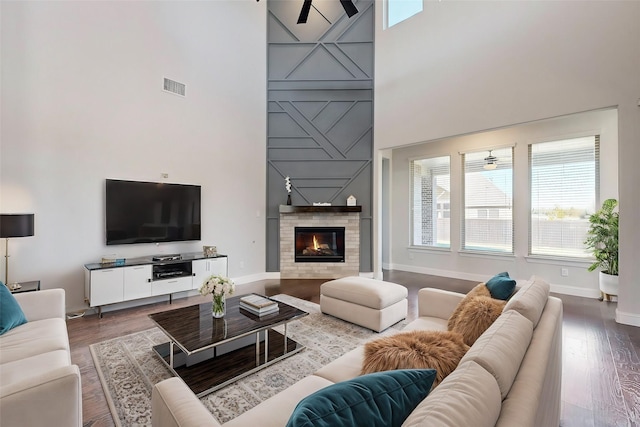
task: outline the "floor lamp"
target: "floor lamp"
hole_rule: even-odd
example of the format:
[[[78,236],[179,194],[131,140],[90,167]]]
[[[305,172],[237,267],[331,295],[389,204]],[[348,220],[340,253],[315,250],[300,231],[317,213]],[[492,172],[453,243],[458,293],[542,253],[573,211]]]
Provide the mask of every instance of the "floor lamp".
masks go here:
[[[9,288],[8,277],[8,257],[9,259],[8,244],[9,238],[18,237],[26,237],[34,235],[34,214],[0,214],[0,238],[5,238],[5,283]],[[15,289],[19,288],[19,284],[13,287]]]

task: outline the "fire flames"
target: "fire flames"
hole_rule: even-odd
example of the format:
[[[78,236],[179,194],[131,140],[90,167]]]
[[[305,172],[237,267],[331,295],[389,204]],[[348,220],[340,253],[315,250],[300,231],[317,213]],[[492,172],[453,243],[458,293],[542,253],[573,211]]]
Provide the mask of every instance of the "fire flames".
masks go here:
[[[312,240],[307,247],[303,249],[302,254],[306,256],[320,256],[335,255],[335,254],[328,244],[318,240],[317,236],[313,234]]]

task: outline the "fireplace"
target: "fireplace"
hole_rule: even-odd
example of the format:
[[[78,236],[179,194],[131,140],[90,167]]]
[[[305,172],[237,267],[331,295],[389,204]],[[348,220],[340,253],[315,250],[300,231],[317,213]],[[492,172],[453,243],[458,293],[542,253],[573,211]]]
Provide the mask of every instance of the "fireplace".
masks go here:
[[[295,227],[294,235],[295,251],[295,262],[345,262],[345,227]]]

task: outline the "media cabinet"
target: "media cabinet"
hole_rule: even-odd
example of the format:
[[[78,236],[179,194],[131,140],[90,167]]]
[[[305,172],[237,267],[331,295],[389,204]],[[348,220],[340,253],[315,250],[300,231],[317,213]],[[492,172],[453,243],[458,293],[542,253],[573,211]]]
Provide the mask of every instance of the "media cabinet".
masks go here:
[[[173,293],[197,290],[206,278],[212,275],[220,275],[227,276],[228,272],[227,255],[206,256],[200,252],[192,253],[180,254],[178,259],[163,259],[157,260],[153,257],[146,257],[127,259],[121,265],[98,263],[85,264],[85,299],[92,308],[97,306],[99,316],[102,317],[102,307],[106,305],[167,294],[171,303]]]

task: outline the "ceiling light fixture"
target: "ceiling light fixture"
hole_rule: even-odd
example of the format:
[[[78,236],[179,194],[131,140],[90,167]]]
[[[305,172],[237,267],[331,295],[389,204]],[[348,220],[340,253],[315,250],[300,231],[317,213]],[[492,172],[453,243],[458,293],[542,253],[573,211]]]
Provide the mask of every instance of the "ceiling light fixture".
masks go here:
[[[311,6],[319,13],[330,23],[327,19],[316,7],[312,5],[312,0],[304,0],[304,2],[298,19],[297,24],[303,24],[307,22],[307,21]],[[340,0],[340,4],[341,3],[348,17],[350,18],[359,12],[352,0]]]
[[[497,168],[498,158],[492,155],[492,150],[489,150],[489,156],[488,156],[484,158],[484,163],[485,161],[483,168],[486,170],[494,170]]]

